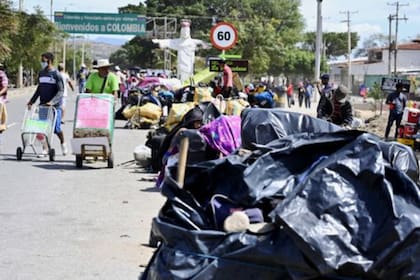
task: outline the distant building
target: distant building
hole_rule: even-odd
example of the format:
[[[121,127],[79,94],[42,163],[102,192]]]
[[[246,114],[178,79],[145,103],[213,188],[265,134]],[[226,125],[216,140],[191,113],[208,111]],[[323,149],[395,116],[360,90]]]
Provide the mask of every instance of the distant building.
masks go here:
[[[389,60],[389,48],[373,48],[368,51],[368,56],[366,57],[353,59],[351,61],[351,72],[353,91],[358,88],[361,84],[365,84],[369,87],[374,81],[378,81],[383,76],[388,76],[389,66],[389,62],[391,66],[391,75],[394,71],[394,53],[391,51],[391,59]],[[407,43],[398,45],[397,60],[397,75],[401,77],[406,77],[415,76],[420,78],[420,43]],[[342,60],[340,61],[333,61],[329,62],[331,80],[337,83],[343,83],[347,84],[348,74],[348,60]]]

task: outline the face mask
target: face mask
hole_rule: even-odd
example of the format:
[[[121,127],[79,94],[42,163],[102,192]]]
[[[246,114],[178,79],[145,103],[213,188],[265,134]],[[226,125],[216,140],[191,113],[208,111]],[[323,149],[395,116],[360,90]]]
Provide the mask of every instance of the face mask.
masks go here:
[[[48,62],[42,61],[41,64],[41,68],[44,69],[48,66]]]

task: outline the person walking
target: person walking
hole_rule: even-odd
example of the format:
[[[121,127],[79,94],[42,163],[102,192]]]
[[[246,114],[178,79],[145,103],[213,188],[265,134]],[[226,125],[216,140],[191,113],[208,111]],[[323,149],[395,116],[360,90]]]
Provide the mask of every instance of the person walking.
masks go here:
[[[221,70],[223,75],[222,82],[222,94],[224,98],[227,98],[231,97],[232,90],[233,86],[233,74],[231,68],[227,65],[225,60],[223,59],[219,61],[219,65],[220,69]]]
[[[116,102],[118,100],[119,78],[115,74],[110,71],[110,67],[114,64],[109,63],[108,59],[99,59],[95,67],[98,71],[90,74],[86,83],[86,93],[106,93],[113,94]]]
[[[288,106],[290,108],[293,104],[294,106],[294,90],[293,83],[291,82],[289,82],[286,90]]]
[[[385,139],[388,139],[391,128],[395,121],[396,126],[395,133],[395,140],[398,135],[398,130],[400,126],[402,120],[404,109],[406,105],[407,99],[403,91],[403,84],[399,82],[396,85],[396,90],[390,93],[387,97],[386,102],[389,106],[389,113],[388,120],[385,132]]]
[[[304,98],[305,108],[311,108],[311,100],[313,91],[313,87],[311,83],[308,81],[306,82],[305,83],[305,94]]]
[[[83,93],[85,92],[85,88],[88,75],[89,77],[89,72],[85,64],[81,64],[80,68],[77,74],[77,78],[79,93]]]
[[[64,92],[64,84],[61,74],[53,67],[54,59],[54,55],[50,52],[46,52],[41,55],[41,66],[42,68],[38,75],[38,85],[35,92],[27,104],[28,109],[31,109],[31,107],[37,100],[39,97],[39,104],[45,106],[53,106],[56,110],[56,120],[54,130],[54,132],[59,138],[63,155],[66,155],[68,152],[64,137],[64,134],[61,128],[62,112],[61,104]],[[40,118],[46,117],[47,113],[40,111]],[[44,142],[44,149],[43,154],[44,156],[48,154],[48,150],[46,148]]]
[[[317,106],[317,117],[320,118],[320,114],[319,109],[320,111],[320,105],[331,99],[332,91],[332,87],[329,81],[330,78],[328,74],[324,74],[320,76],[321,80],[321,84],[317,83],[317,85],[316,83],[317,89],[320,95],[320,99]]]
[[[122,97],[122,95],[124,92],[126,88],[126,79],[127,79],[126,75],[122,72],[120,67],[117,65],[116,67],[115,65],[114,72],[117,77],[118,77],[119,81],[119,97]]]
[[[62,115],[62,119],[61,124],[64,124],[64,119],[66,103],[66,99],[68,95],[68,90],[67,86],[70,87],[71,90],[74,91],[74,87],[73,83],[70,78],[68,74],[64,70],[64,64],[60,62],[57,68],[59,72],[62,77],[64,85],[64,90],[63,97],[61,103]]]
[[[300,108],[302,107],[305,95],[305,90],[306,92],[303,82],[299,82],[298,85],[298,103]]]

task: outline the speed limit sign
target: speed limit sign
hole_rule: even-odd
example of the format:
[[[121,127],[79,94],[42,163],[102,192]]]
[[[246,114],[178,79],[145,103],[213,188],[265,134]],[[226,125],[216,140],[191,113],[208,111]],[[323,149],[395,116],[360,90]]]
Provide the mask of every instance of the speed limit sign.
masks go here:
[[[232,48],[236,43],[238,39],[237,31],[236,29],[232,24],[224,22],[221,22],[212,27],[212,28],[210,32],[210,39],[213,46],[218,49],[223,50],[227,50]]]

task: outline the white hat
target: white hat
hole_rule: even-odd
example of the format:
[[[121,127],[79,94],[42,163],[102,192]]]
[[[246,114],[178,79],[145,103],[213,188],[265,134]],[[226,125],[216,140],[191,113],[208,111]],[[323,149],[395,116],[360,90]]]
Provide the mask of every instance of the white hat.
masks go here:
[[[83,62],[80,66],[82,68],[86,68],[86,66]]]
[[[115,70],[118,71],[120,71],[121,70],[119,66],[117,66],[119,65],[115,66]]]
[[[113,64],[108,61],[110,60],[106,59],[99,59],[98,58],[97,63],[94,67],[95,68],[99,68],[112,66]]]

